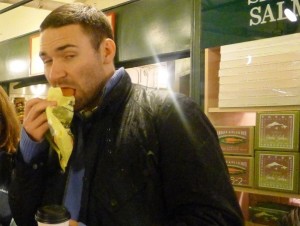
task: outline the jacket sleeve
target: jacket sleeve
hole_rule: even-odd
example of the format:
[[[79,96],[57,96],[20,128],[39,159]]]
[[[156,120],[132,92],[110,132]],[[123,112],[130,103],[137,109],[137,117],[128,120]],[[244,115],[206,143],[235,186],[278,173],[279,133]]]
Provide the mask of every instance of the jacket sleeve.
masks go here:
[[[13,217],[15,221],[18,226],[32,226],[36,225],[34,218],[37,209],[40,204],[42,197],[44,186],[43,179],[45,175],[45,163],[40,159],[46,159],[46,157],[33,159],[30,164],[25,162],[19,148],[15,159],[15,165],[12,182],[9,188],[9,202]],[[45,151],[46,156],[47,151]]]
[[[221,150],[219,144],[216,132],[212,125],[196,103],[189,98],[180,95],[174,103],[174,99],[164,103],[160,111],[159,127],[158,129],[161,154],[161,160],[160,165],[162,172],[162,177],[164,188],[164,195],[168,212],[168,221],[165,225],[172,226],[183,226],[210,225],[235,226],[244,225],[242,213],[229,178],[228,170]]]

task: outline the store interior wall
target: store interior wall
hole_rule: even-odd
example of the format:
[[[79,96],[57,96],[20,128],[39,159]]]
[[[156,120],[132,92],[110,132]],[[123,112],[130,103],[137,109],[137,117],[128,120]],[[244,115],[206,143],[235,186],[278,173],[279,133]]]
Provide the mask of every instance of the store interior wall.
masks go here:
[[[175,2],[169,0],[163,2],[156,0],[149,1],[141,0],[111,8],[104,12],[108,13],[113,12],[117,16],[115,29],[116,40],[118,47],[118,53],[116,59],[116,67],[124,66],[126,69],[139,67],[146,68],[153,67],[152,65],[159,62],[167,62],[167,69],[171,75],[168,86],[172,88],[172,90],[181,92],[190,95],[190,71],[191,63],[189,55],[190,48],[191,24],[191,18],[190,13],[192,6],[190,1],[183,3],[178,0]],[[43,75],[30,74],[30,65],[32,61],[30,54],[30,48],[32,38],[38,34],[38,30],[31,33],[11,39],[0,42],[0,82],[2,86],[9,86],[4,88],[13,96],[21,94],[16,92],[11,88],[18,89],[31,85],[47,83]],[[25,62],[23,70],[20,66],[9,67],[10,63],[14,63],[22,59]],[[131,24],[134,19],[139,20],[140,25],[130,29],[124,29]],[[29,92],[32,90],[27,88],[22,91],[22,95],[29,96],[36,95]],[[144,13],[149,13],[149,19],[144,19]],[[170,1],[172,3],[171,7],[160,7],[169,5]],[[177,65],[177,67],[170,67],[170,65]],[[13,71],[9,68],[18,69]],[[154,80],[150,75],[151,79],[146,81]],[[141,36],[137,41],[137,36]],[[149,40],[146,40],[147,36]],[[184,52],[183,56],[181,52]]]
[[[79,2],[74,0],[54,0],[56,1],[48,0],[43,0],[41,1],[35,0],[28,3],[23,6],[21,6],[1,14],[0,15],[0,42],[26,34],[34,31],[38,30],[39,26],[42,21],[54,8],[66,3]],[[102,9],[108,8],[128,2],[131,0],[87,0],[86,3],[97,6],[97,8]],[[14,4],[21,1],[13,0],[0,0],[0,10],[10,7]]]
[[[179,92],[184,94],[189,95],[190,88],[189,84],[190,72],[190,58],[184,58],[173,61],[161,62],[163,63],[150,64],[137,67],[127,68],[126,69],[130,76],[133,83],[142,85],[146,87],[157,89],[167,89],[171,91]],[[10,82],[9,85],[8,90],[10,101],[13,102],[17,99],[21,97],[26,101],[32,98],[37,97],[42,98],[46,98],[48,90],[50,86],[48,83],[44,84],[40,84],[32,85],[20,88],[14,88],[19,82]]]

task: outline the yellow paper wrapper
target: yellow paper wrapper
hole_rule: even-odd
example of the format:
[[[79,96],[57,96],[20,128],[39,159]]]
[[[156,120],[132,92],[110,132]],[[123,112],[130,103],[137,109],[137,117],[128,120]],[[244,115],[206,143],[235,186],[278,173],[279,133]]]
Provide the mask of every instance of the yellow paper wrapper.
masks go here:
[[[48,107],[46,109],[46,113],[48,121],[50,128],[50,133],[48,133],[46,137],[50,143],[51,147],[57,152],[62,170],[65,171],[67,164],[72,152],[73,148],[73,137],[70,129],[70,125],[74,114],[73,109],[74,104],[75,100],[74,96],[64,96],[60,88],[49,87],[48,93],[47,100],[52,101],[56,101],[58,106]]]

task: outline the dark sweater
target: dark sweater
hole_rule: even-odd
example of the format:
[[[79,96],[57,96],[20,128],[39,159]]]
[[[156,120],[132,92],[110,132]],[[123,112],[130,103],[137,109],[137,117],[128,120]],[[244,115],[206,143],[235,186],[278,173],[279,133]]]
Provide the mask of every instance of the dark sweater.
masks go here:
[[[11,154],[7,154],[5,151],[0,149],[0,225],[3,226],[8,226],[10,223],[12,217],[11,212],[8,201],[8,187],[10,183],[12,174],[13,161],[13,157]]]

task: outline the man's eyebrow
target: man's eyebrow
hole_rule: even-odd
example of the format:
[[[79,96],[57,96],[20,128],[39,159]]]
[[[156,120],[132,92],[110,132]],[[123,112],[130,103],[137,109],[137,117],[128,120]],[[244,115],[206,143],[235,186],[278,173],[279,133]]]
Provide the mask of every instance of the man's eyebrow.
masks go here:
[[[78,47],[76,45],[68,44],[61,46],[55,49],[56,52],[59,52],[65,50],[66,48],[73,47]],[[46,52],[41,51],[39,54],[40,57],[48,55],[46,53]]]

